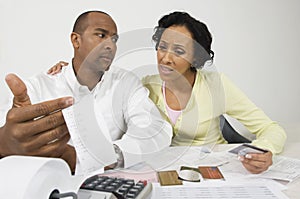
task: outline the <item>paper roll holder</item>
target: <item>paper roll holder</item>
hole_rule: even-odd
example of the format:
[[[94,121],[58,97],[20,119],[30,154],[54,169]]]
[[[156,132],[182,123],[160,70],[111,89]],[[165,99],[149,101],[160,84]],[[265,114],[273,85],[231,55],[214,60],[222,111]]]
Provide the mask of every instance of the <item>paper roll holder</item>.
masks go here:
[[[73,192],[60,193],[56,188],[54,191],[52,191],[49,197],[49,199],[58,199],[68,197],[73,197],[73,199],[78,199],[77,194]]]

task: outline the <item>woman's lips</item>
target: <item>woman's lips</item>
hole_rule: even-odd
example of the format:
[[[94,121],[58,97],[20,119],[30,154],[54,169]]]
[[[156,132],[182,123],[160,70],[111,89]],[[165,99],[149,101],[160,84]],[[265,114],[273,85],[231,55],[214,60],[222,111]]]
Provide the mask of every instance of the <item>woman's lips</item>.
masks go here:
[[[169,74],[173,72],[174,70],[171,68],[161,65],[160,66],[161,73],[162,72],[165,74]]]

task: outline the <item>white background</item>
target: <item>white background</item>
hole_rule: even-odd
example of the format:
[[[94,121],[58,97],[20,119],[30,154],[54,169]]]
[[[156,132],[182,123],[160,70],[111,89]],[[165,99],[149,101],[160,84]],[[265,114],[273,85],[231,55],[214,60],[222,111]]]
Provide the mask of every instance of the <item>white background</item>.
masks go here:
[[[37,0],[0,0],[0,96],[2,101],[8,91],[4,79],[5,75],[10,72],[18,73],[23,79],[45,70],[60,60],[69,61],[72,57],[73,51],[69,37],[75,20],[79,14],[87,10],[95,9],[105,11],[113,17],[117,24],[121,38],[126,32],[145,28],[153,28],[161,16],[175,10],[186,11],[196,18],[207,24],[213,36],[213,43],[212,48],[215,53],[215,64],[219,70],[226,74],[261,108],[274,120],[280,123],[286,130],[289,141],[300,140],[300,109],[299,105],[300,99],[300,82],[299,78],[300,72],[300,0],[213,0],[209,1],[201,0],[154,0],[150,1],[134,0],[123,1],[111,0],[62,0],[43,1]],[[155,64],[155,51],[149,50],[129,54],[123,59],[117,60],[116,64],[126,66]]]

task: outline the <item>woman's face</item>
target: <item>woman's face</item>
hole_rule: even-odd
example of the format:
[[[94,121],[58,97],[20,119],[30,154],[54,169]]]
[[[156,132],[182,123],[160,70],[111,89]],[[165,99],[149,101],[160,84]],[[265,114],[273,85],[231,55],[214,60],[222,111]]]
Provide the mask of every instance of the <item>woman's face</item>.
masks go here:
[[[165,81],[173,81],[180,77],[185,76],[183,77],[188,78],[188,75],[194,75],[190,69],[194,54],[193,41],[192,35],[188,29],[184,26],[171,26],[164,31],[159,42],[157,52],[158,69],[161,79]]]

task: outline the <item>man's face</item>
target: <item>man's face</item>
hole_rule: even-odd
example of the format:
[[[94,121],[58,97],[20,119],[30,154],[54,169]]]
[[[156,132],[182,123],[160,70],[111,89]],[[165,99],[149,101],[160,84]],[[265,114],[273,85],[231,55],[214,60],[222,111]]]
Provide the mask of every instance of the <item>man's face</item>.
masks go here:
[[[81,67],[87,67],[91,70],[96,71],[94,72],[104,71],[108,70],[114,58],[117,49],[116,44],[118,37],[117,32],[117,28],[115,23],[110,16],[100,13],[89,13],[87,21],[88,25],[86,29],[80,36],[80,44],[77,50],[77,55],[75,56],[79,56],[82,61]]]

